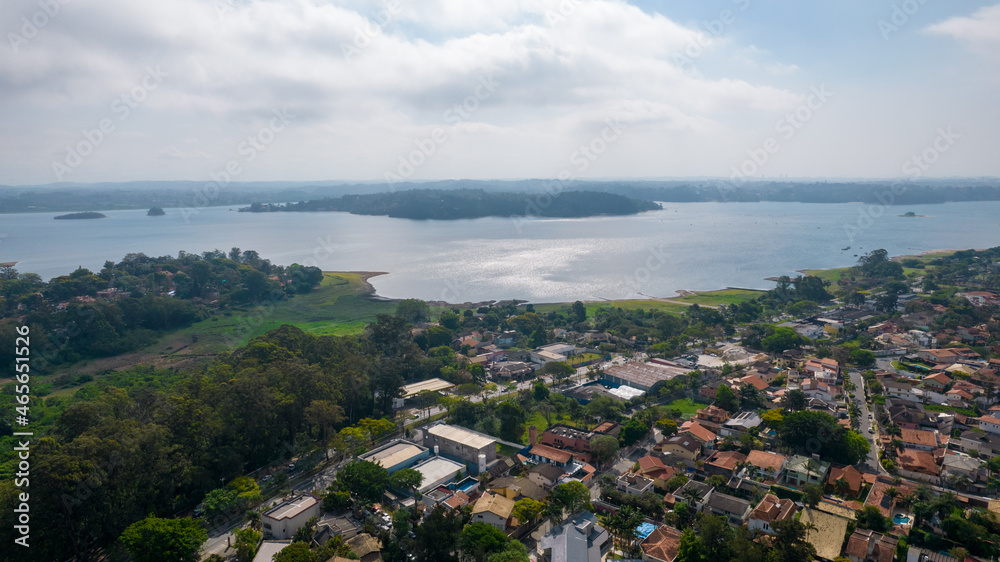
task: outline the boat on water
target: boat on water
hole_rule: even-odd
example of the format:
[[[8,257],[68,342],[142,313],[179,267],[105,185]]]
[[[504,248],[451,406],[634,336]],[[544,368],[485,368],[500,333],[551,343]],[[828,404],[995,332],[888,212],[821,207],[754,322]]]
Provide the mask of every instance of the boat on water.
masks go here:
[[[842,248],[842,251],[846,251],[851,249],[851,246],[849,246]]]

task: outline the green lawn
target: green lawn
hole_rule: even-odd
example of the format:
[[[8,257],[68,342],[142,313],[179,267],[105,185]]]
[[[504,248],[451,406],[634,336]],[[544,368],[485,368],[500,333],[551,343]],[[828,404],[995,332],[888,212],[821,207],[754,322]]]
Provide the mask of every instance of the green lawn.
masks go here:
[[[497,456],[505,456],[509,457],[517,453],[520,450],[503,444],[497,443]]]
[[[846,267],[845,268],[827,269],[821,269],[803,270],[805,275],[818,277],[825,281],[830,281],[831,283],[835,283],[852,268]]]
[[[544,416],[539,412],[534,412],[527,420],[525,424],[525,430],[519,442],[526,444],[528,443],[528,427],[535,425],[538,435],[545,431],[549,426]],[[576,424],[572,423],[570,416],[565,414],[561,416],[553,414],[552,418],[554,424],[561,423],[575,426]]]
[[[570,365],[575,367],[579,364],[598,359],[602,358],[602,356],[598,354],[592,353],[584,353],[586,354],[576,355],[568,358],[567,363]]]
[[[706,407],[707,405],[696,402],[690,398],[685,398],[683,399],[679,399],[665,405],[666,408],[674,408],[680,410],[682,413],[685,420],[695,416],[698,410]]]
[[[282,302],[219,314],[179,332],[180,335],[197,334],[199,347],[212,352],[233,342],[241,346],[251,339],[285,324],[292,324],[307,332],[318,335],[344,335],[358,333],[380,313],[393,313],[396,303],[369,299],[360,273],[333,273],[327,272],[318,288],[304,295],[297,295]]]
[[[737,289],[725,289],[725,290],[698,292],[696,294],[677,298],[673,300],[706,306],[718,306],[734,304],[750,301],[763,295],[765,291]]]
[[[114,370],[141,363],[149,363],[161,366],[201,360],[245,343],[251,339],[286,324],[292,324],[309,333],[320,335],[346,335],[360,333],[367,324],[375,320],[377,314],[394,312],[397,303],[370,299],[360,273],[338,273],[325,273],[321,285],[308,294],[294,296],[283,301],[252,307],[246,307],[217,311],[211,316],[184,329],[166,334],[156,342],[144,348],[115,357],[84,361],[53,373],[55,377],[66,371],[77,373],[95,373],[107,370]],[[75,387],[63,391],[75,392]]]

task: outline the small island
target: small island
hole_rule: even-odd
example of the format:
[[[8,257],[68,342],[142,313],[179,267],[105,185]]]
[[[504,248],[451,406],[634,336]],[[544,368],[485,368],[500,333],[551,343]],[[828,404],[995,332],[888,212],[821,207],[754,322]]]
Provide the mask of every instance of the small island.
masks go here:
[[[912,211],[909,211],[901,215],[897,215],[900,217],[909,218],[924,218],[927,216],[925,215],[918,215]]]
[[[72,220],[91,219],[95,219],[106,218],[106,215],[96,212],[78,212],[54,217],[55,220]]]
[[[162,208],[157,206],[152,206],[147,212],[147,216],[164,216],[166,213]]]
[[[358,215],[375,215],[418,220],[450,220],[495,217],[535,216],[557,218],[577,218],[610,215],[630,215],[663,208],[657,203],[609,193],[585,191],[567,191],[552,193],[490,192],[476,189],[442,190],[424,189],[362,195],[354,195],[284,204],[253,203],[250,207],[240,208],[239,212],[345,212]]]

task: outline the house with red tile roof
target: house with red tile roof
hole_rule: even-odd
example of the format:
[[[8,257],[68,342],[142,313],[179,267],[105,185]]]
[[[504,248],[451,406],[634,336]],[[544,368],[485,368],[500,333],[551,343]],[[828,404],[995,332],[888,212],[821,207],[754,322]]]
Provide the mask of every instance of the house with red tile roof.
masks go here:
[[[783,455],[766,451],[762,451],[752,450],[747,456],[747,462],[755,466],[759,469],[761,475],[774,480],[780,480],[782,474],[789,459]]]
[[[703,444],[709,448],[711,448],[717,438],[717,435],[701,424],[697,422],[693,422],[682,430],[681,433],[686,433],[691,435],[698,439]]]
[[[935,456],[932,452],[909,448],[901,450],[897,457],[897,462],[904,476],[918,478],[918,475],[937,477],[940,471],[939,465],[935,462]],[[929,481],[925,477],[920,480]],[[905,474],[908,472],[914,474]]]
[[[569,452],[564,451],[542,444],[534,444],[528,452],[528,457],[536,462],[542,462],[551,463],[563,469],[572,461],[573,457]]]
[[[713,404],[705,408],[697,410],[696,417],[697,420],[703,420],[715,423],[716,424],[720,424],[726,421],[729,417],[729,412]]]
[[[901,434],[899,438],[907,447],[927,451],[933,450],[947,444],[947,438],[935,432],[924,430],[901,428],[900,430]]]
[[[663,562],[674,562],[677,556],[682,532],[677,529],[662,524],[641,542],[640,547],[643,553],[642,561]]]
[[[943,373],[937,373],[935,374],[924,377],[921,381],[925,387],[938,391],[943,390],[952,380],[950,377]]]
[[[877,507],[884,517],[889,517],[895,502],[891,496],[886,493],[889,489],[896,488],[899,497],[909,496],[916,491],[916,486],[911,485],[904,482],[894,486],[893,481],[885,477],[879,477],[875,481],[864,505],[869,505]]]
[[[763,391],[767,389],[769,385],[760,377],[756,375],[750,375],[739,379],[741,385],[744,384],[748,384],[754,387],[759,391]]]
[[[852,562],[892,562],[894,558],[899,539],[867,529],[856,529],[848,540],[845,552]]]
[[[637,460],[638,467],[637,474],[643,476],[652,480],[656,488],[663,489],[667,489],[667,481],[679,472],[676,467],[665,465],[662,460],[655,456],[651,455],[647,455]]]
[[[461,491],[456,491],[453,495],[441,503],[448,509],[456,509],[464,506],[470,504],[470,497]]]
[[[704,469],[707,474],[718,474],[730,479],[737,470],[737,465],[747,461],[747,457],[738,451],[715,451],[705,462]]]
[[[780,499],[776,496],[770,493],[765,495],[761,501],[750,514],[748,528],[752,531],[774,534],[773,526],[776,522],[785,520],[793,517],[798,510],[793,500],[787,499]]]
[[[842,466],[844,467],[833,466],[830,471],[826,483],[839,492],[840,488],[837,482],[842,479],[848,484],[846,489],[851,495],[856,496],[860,494],[864,481],[862,473],[852,466]]]

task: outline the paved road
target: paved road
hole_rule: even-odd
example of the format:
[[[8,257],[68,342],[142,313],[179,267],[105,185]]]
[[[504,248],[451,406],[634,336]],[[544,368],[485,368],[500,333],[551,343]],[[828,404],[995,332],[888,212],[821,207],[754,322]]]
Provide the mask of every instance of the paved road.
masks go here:
[[[864,381],[860,371],[850,371],[848,376],[856,388],[855,393],[856,398],[854,399],[861,411],[860,432],[871,444],[867,462],[870,466],[875,467],[881,472],[883,471],[878,459],[878,451],[879,447],[874,435],[870,428],[872,423],[870,416],[869,404],[865,398],[865,392]]]
[[[222,528],[210,532],[208,541],[204,544],[201,552],[203,559],[213,554],[219,554],[225,556],[229,542],[235,540],[234,532],[243,526],[242,520],[236,520]],[[291,481],[290,486],[294,494],[316,490],[324,490],[334,479],[337,471],[346,461],[332,465],[310,476]],[[281,499],[283,495],[275,495],[268,498],[263,502],[261,506],[269,506],[277,500]]]

